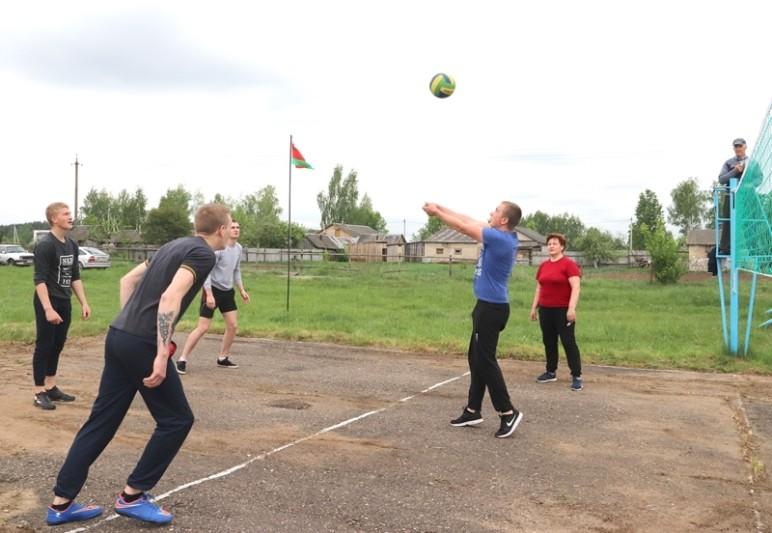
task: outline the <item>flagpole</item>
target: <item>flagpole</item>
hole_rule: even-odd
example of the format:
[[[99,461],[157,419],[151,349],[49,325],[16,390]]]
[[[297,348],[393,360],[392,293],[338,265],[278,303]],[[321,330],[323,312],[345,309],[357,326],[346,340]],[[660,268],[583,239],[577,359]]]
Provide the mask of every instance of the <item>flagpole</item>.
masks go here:
[[[291,188],[292,166],[292,135],[290,135],[289,164],[289,174],[288,197],[288,237],[287,244],[288,248],[287,265],[287,280],[286,303],[286,311],[289,312],[290,306],[290,273],[291,263],[290,259],[291,251]]]

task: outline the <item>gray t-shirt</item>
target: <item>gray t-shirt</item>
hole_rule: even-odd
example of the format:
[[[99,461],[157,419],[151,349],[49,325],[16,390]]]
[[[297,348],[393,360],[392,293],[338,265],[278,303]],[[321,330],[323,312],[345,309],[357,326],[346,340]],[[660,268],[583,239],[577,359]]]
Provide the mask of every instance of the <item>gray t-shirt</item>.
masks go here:
[[[110,327],[135,335],[155,340],[157,336],[157,314],[160,297],[171,283],[177,271],[182,267],[194,273],[194,284],[183,298],[175,325],[183,315],[192,300],[201,288],[206,278],[215,264],[215,254],[203,238],[197,236],[179,238],[164,245],[159,249],[148,263],[148,269],[124,307],[112,323]]]
[[[234,285],[242,286],[242,281],[240,269],[240,263],[242,251],[242,246],[236,242],[233,246],[229,246],[224,249],[215,252],[216,258],[216,263],[209,276],[204,283],[204,287],[209,288],[213,286],[219,290],[226,291],[233,289]]]

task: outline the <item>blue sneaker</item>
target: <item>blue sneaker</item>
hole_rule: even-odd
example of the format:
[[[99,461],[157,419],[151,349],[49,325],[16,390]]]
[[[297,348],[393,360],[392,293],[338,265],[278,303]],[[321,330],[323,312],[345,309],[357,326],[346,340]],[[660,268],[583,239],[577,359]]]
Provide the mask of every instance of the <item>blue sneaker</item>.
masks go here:
[[[144,493],[141,497],[130,503],[125,501],[120,494],[116,500],[114,509],[117,514],[147,522],[158,524],[165,524],[171,522],[173,518],[172,514],[153,502],[152,495]]]
[[[48,525],[57,525],[77,521],[82,521],[89,520],[103,514],[103,507],[94,505],[84,506],[72,501],[68,507],[62,511],[57,511],[50,507],[47,510],[46,521]]]

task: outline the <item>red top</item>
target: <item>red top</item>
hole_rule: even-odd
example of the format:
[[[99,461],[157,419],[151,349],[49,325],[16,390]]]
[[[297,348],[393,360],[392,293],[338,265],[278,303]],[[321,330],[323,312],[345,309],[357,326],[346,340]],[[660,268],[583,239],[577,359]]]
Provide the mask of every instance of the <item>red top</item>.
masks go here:
[[[569,304],[571,292],[571,288],[568,278],[576,276],[581,277],[581,271],[578,265],[571,259],[564,255],[560,260],[556,261],[546,260],[539,267],[536,274],[536,278],[540,286],[539,299],[538,305],[541,307],[558,308],[567,308]]]

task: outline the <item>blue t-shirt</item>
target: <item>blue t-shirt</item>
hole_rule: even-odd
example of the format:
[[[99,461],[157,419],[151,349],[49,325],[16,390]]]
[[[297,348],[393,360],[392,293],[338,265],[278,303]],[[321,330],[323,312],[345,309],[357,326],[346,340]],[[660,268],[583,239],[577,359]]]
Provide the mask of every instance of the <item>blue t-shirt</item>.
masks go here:
[[[515,260],[518,243],[516,233],[501,231],[486,226],[482,231],[483,246],[476,266],[473,283],[474,293],[477,299],[492,303],[509,303],[508,283]]]

